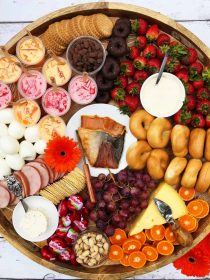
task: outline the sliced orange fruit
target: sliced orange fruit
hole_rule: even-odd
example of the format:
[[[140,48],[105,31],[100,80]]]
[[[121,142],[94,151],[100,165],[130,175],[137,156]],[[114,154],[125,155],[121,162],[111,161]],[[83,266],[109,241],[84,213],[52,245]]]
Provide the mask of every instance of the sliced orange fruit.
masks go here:
[[[198,223],[197,219],[194,216],[187,214],[183,216],[178,219],[178,221],[181,227],[190,232],[191,231],[192,231],[196,228]]]
[[[143,232],[139,232],[139,233],[132,236],[135,240],[136,239],[141,242],[142,246],[146,241],[146,236],[144,232],[142,231]]]
[[[124,254],[122,258],[121,260],[120,258],[120,263],[124,266],[129,266],[129,255],[128,254]]]
[[[150,241],[154,241],[154,239],[152,238],[150,229],[145,229],[145,234],[148,240]]]
[[[168,242],[169,241],[173,243],[176,242],[176,238],[174,233],[173,232],[170,227],[167,227],[165,230],[165,238]]]
[[[201,203],[203,207],[203,210],[201,214],[196,217],[200,219],[206,217],[209,213],[209,206],[208,202],[202,199],[197,199],[197,201]]]
[[[132,252],[140,250],[141,246],[142,246],[141,242],[133,238],[129,237],[123,244],[122,248],[123,248],[124,253],[131,254]]]
[[[171,242],[166,240],[164,240],[160,241],[157,245],[157,247],[156,247],[159,254],[167,256],[172,254],[174,250],[174,246]]]
[[[118,245],[111,245],[110,248],[109,255],[109,259],[113,261],[119,261],[121,258],[122,260],[122,258],[124,254],[122,248]]]
[[[193,188],[188,188],[181,186],[183,187],[180,187],[178,192],[181,197],[184,201],[189,201],[193,199],[195,195],[195,189]]]
[[[113,244],[118,245],[122,245],[127,238],[125,231],[119,228],[115,229],[115,232],[113,236],[109,237],[110,242]]]
[[[153,226],[150,231],[151,235],[151,236],[153,239],[158,241],[164,239],[165,231],[165,227],[162,225],[155,225],[157,226]]]
[[[142,268],[146,263],[146,257],[144,253],[139,251],[135,251],[137,252],[132,252],[129,256],[128,261],[129,259],[129,265],[134,268]]]
[[[203,211],[203,207],[202,203],[197,200],[192,200],[192,201],[188,203],[187,208],[188,212],[195,217],[198,217]]]
[[[152,246],[144,246],[142,250],[142,251],[145,255],[147,260],[152,262],[153,261],[157,260],[158,256],[158,253],[156,248]]]

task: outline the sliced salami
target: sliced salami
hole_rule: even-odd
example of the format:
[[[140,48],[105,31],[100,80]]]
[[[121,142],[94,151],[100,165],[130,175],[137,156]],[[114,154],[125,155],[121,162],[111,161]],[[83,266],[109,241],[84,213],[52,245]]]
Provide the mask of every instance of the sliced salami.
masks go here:
[[[54,173],[52,169],[46,164],[43,158],[39,157],[35,159],[35,162],[39,162],[45,165],[49,173],[49,182],[50,184],[54,182]]]
[[[2,186],[0,186],[0,208],[4,208],[8,206],[10,201],[10,194],[8,190]]]
[[[23,189],[22,193],[23,197],[25,197],[29,196],[30,192],[30,185],[28,180],[24,174],[20,171],[15,171],[14,174],[17,179],[22,185]]]
[[[10,200],[9,204],[12,204],[13,202],[16,198],[15,194],[9,191],[7,184],[7,182],[3,180],[1,181],[0,182],[0,186],[1,186],[8,190],[10,195]]]
[[[28,165],[25,165],[21,170],[22,173],[24,174],[28,181],[29,182],[30,190],[29,194],[32,195],[38,193],[41,187],[41,178],[40,174],[36,168]]]
[[[33,161],[34,162],[30,162],[26,165],[34,167],[39,171],[41,178],[41,189],[45,188],[49,183],[50,178],[49,177],[49,171],[47,169],[46,165],[42,164],[44,163]]]

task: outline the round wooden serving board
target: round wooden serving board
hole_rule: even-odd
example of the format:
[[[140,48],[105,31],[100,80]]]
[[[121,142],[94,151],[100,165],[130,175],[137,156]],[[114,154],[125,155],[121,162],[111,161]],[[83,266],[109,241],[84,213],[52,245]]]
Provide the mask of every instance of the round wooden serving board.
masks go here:
[[[210,232],[210,215],[199,222],[199,228],[194,235],[194,241],[191,247],[185,248],[175,246],[177,247],[175,253],[169,257],[161,257],[153,263],[149,263],[142,269],[135,269],[116,264],[117,265],[105,265],[99,268],[93,269],[89,269],[81,267],[75,267],[59,262],[50,262],[42,259],[39,250],[39,244],[34,244],[26,241],[19,237],[12,226],[11,219],[12,209],[7,208],[0,210],[0,234],[4,236],[14,247],[34,261],[48,268],[64,274],[86,279],[121,279],[150,272],[172,262],[176,259],[180,257],[197,244]],[[56,21],[73,17],[79,14],[86,15],[101,12],[113,17],[125,16],[133,19],[139,17],[145,18],[150,23],[157,23],[162,31],[164,31],[172,36],[187,46],[191,46],[197,49],[199,58],[204,65],[210,65],[210,49],[188,30],[173,20],[157,12],[136,6],[126,4],[114,3],[91,3],[89,4],[77,5],[59,10],[47,15],[28,25],[27,29],[34,35],[39,35],[47,29],[48,25]],[[15,53],[15,46],[20,39],[27,34],[25,28],[12,38],[6,45],[6,47],[10,53]],[[71,108],[70,112],[64,116],[65,121],[68,121],[71,116],[78,110],[78,106],[74,104]],[[207,200],[207,195],[203,195]]]

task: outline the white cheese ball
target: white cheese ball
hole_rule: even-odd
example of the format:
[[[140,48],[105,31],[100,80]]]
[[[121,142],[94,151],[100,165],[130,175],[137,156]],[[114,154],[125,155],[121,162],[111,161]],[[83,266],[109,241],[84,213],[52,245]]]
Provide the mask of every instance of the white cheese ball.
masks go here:
[[[4,136],[3,135],[0,139],[0,151],[1,149],[3,153],[8,154],[14,154],[18,153],[19,149],[19,143],[15,138],[8,135]]]
[[[7,160],[1,159],[0,160],[0,180],[4,180],[4,177],[2,176],[6,176],[11,174],[11,170],[6,161]]]
[[[13,155],[7,155],[5,159],[6,161],[6,162],[11,169],[16,170],[22,170],[20,169],[24,166],[25,162],[23,159],[24,158],[21,158],[19,154],[15,154]]]
[[[36,156],[36,152],[34,147],[33,144],[28,141],[25,140],[20,143],[20,147],[19,151],[20,157],[27,161],[29,161],[34,160]]]
[[[24,134],[25,139],[30,142],[33,143],[40,139],[39,129],[38,125],[33,125],[35,126],[27,127]]]
[[[47,144],[45,140],[37,140],[39,141],[35,142],[34,147],[37,154],[44,154],[44,150],[46,149]]]
[[[8,135],[8,128],[4,123],[0,123],[0,136],[3,136]]]
[[[0,122],[5,124],[9,124],[10,123],[14,120],[15,120],[14,113],[12,108],[7,108],[0,110]]]
[[[16,139],[20,139],[24,136],[25,128],[25,127],[18,122],[16,121],[12,121],[9,126],[8,130],[8,134]]]
[[[2,159],[6,157],[6,155],[0,148],[0,159]]]

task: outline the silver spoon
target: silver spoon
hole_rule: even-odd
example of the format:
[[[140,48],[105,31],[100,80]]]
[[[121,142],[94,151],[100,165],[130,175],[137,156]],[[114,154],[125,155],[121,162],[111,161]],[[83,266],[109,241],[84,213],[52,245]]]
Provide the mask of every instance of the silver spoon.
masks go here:
[[[166,64],[168,57],[170,53],[170,49],[169,48],[166,52],[161,65],[160,70],[158,74],[158,76],[155,84],[157,85],[159,82],[161,78]]]

